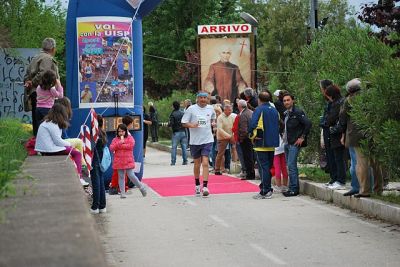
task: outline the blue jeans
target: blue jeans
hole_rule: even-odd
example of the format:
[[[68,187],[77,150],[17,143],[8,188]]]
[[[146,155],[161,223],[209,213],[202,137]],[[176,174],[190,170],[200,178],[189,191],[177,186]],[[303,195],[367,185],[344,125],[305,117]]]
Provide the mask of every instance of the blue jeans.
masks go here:
[[[349,152],[351,160],[350,170],[351,180],[352,191],[356,191],[359,192],[360,187],[356,173],[356,169],[357,161],[356,153],[354,147],[349,147]]]
[[[174,132],[172,135],[172,140],[171,159],[171,164],[175,164],[176,162],[176,157],[178,144],[182,145],[181,146],[182,153],[183,163],[187,164],[187,139],[186,134],[184,131],[180,131],[178,132]]]
[[[270,191],[272,191],[271,185],[271,181],[272,175],[270,171],[270,170],[273,165],[274,151],[256,151],[256,155],[257,161],[259,165],[259,173],[261,178],[261,182],[259,186],[260,190],[260,194],[263,195],[267,194]]]
[[[293,145],[285,144],[284,148],[285,152],[286,160],[288,168],[289,174],[289,190],[298,193],[299,191],[299,181],[298,174],[297,161],[300,149],[300,147]]]
[[[99,209],[97,208],[102,209],[106,207],[105,185],[103,173],[101,172],[100,167],[98,162],[93,162],[93,167],[91,171],[90,171],[92,186],[93,196],[93,200],[91,208],[94,210]]]

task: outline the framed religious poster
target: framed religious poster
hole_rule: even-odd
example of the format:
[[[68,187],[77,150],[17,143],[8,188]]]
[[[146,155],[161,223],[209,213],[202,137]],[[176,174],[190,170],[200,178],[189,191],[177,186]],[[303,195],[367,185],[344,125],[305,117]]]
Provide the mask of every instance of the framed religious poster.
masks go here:
[[[201,81],[201,89],[205,90],[211,93],[211,95],[219,95],[222,100],[229,99],[232,103],[246,87],[250,87],[252,84],[252,75],[251,71],[252,63],[252,58],[250,44],[250,38],[246,37],[242,37],[238,38],[202,38],[200,39]]]

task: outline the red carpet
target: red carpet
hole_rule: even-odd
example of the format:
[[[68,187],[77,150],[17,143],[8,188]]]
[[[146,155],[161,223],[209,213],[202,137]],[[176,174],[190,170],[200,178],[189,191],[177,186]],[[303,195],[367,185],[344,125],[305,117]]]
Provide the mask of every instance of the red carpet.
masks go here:
[[[164,197],[173,196],[187,196],[194,195],[194,191],[195,187],[194,180],[193,176],[178,176],[173,177],[153,178],[142,179],[145,184],[146,184],[160,195]],[[209,188],[211,194],[226,194],[233,193],[254,192],[258,192],[259,190],[258,186],[238,178],[234,178],[229,176],[221,175],[210,175],[209,178],[208,188]]]

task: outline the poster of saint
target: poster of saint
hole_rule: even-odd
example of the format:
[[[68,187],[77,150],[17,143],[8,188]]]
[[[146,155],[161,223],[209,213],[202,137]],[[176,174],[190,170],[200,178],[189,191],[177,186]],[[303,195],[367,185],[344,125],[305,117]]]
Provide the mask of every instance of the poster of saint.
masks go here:
[[[229,99],[232,103],[246,87],[250,87],[252,83],[251,66],[251,59],[250,38],[202,38],[200,41],[201,77],[201,89],[205,90],[211,93],[211,95],[219,95],[222,100]]]
[[[78,87],[80,99],[79,104],[79,108],[100,107],[107,107],[114,106],[117,101],[120,107],[133,107],[134,91],[133,84],[134,80],[133,73],[132,43],[131,24],[131,18],[121,17],[84,17],[82,18],[77,18],[77,39],[79,71],[78,76]]]

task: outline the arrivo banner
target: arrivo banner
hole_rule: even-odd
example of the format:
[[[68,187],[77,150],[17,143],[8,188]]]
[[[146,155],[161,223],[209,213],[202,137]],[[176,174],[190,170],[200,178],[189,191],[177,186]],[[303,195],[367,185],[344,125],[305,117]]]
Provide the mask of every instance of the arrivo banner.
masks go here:
[[[235,34],[250,33],[252,32],[251,25],[249,24],[223,24],[221,25],[199,25],[198,28],[198,35],[223,34]]]

